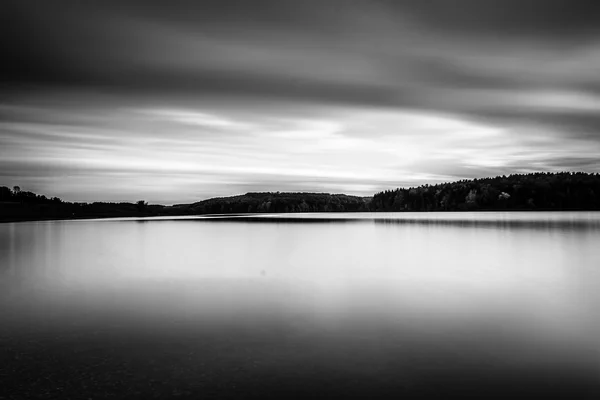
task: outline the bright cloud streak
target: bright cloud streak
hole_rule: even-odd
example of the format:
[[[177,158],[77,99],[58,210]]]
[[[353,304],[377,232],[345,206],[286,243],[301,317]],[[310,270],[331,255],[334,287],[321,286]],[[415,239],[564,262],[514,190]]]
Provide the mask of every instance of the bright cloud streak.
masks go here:
[[[548,160],[580,150],[589,155],[600,148],[574,143],[565,148],[555,150],[549,137],[539,136],[535,149],[527,146],[533,135],[520,136],[516,130],[495,127],[451,116],[411,110],[391,110],[320,108],[317,116],[312,119],[275,109],[277,114],[269,107],[249,115],[235,110],[223,110],[217,115],[206,109],[109,108],[102,111],[107,120],[79,125],[80,117],[48,111],[54,122],[2,122],[0,127],[3,131],[1,156],[4,164],[18,165],[21,169],[11,179],[44,186],[47,192],[76,200],[112,200],[115,195],[103,189],[119,180],[122,192],[156,202],[177,203],[219,195],[228,195],[249,189],[268,190],[341,191],[359,195],[369,195],[376,191],[400,185],[410,185],[464,178],[480,169],[519,168],[527,161],[533,169],[551,170]],[[66,189],[52,190],[64,186],[66,181],[85,182],[77,191],[70,184]],[[158,189],[162,186],[172,188],[166,193]],[[128,126],[126,132],[118,126]]]

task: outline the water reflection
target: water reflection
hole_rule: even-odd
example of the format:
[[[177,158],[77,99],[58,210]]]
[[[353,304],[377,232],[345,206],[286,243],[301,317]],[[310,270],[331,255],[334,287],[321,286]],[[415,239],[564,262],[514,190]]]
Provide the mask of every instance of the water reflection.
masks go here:
[[[318,392],[333,395],[405,393],[445,394],[449,391],[529,389],[550,393],[559,387],[571,393],[595,391],[598,341],[598,273],[599,213],[543,213],[487,214],[458,213],[445,215],[367,214],[248,216],[191,219],[72,221],[0,224],[0,273],[2,279],[0,337],[13,356],[5,371],[15,379],[11,390],[22,394],[25,387],[47,389],[43,374],[54,371],[64,396],[83,390],[79,381],[106,393],[120,393],[124,390],[166,394],[176,389],[191,397],[206,393],[264,395],[266,390],[283,395],[298,390],[313,397]],[[150,389],[148,378],[159,382]]]
[[[517,212],[436,212],[426,213],[404,212],[402,213],[346,213],[324,214],[315,213],[297,214],[283,214],[239,215],[233,216],[223,215],[215,218],[235,221],[254,222],[312,223],[371,222],[378,223],[437,225],[472,227],[490,227],[495,228],[500,227],[538,229],[581,229],[600,230],[600,220],[598,212]]]

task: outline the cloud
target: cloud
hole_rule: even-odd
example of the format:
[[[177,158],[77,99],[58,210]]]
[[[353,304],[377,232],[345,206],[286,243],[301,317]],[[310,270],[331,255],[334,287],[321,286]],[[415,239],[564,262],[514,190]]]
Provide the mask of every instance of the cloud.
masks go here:
[[[9,0],[3,4],[0,45],[4,59],[0,76],[0,152],[6,164],[5,178],[18,183],[19,176],[52,178],[81,167],[89,181],[104,186],[119,169],[137,178],[122,178],[148,196],[178,201],[145,188],[150,180],[162,177],[159,184],[171,187],[167,177],[198,196],[249,188],[333,188],[365,195],[372,189],[531,170],[580,169],[599,171],[591,157],[600,144],[600,70],[599,5],[586,1],[446,0],[314,1],[181,1],[176,4],[154,1],[106,1],[98,2]],[[90,183],[81,186],[88,200],[102,192]],[[56,188],[69,186],[55,177]],[[50,190],[41,180],[40,192]]]
[[[190,110],[164,109],[143,109],[138,111],[153,120],[172,122],[187,125],[212,128],[229,129],[227,130],[248,128],[248,125],[212,114]]]
[[[313,119],[273,105],[247,113],[221,107],[219,115],[209,109],[156,109],[152,107],[110,107],[105,104],[95,112],[88,110],[89,119],[60,110],[18,109],[23,122],[5,122],[0,124],[4,178],[10,184],[30,185],[42,192],[75,200],[111,200],[118,191],[121,200],[143,197],[153,202],[175,203],[242,191],[277,190],[331,191],[362,195],[397,186],[411,186],[493,174],[500,171],[552,170],[570,161],[577,166],[596,167],[590,159],[600,148],[574,142],[556,149],[550,137],[534,132],[520,137],[517,132],[436,113],[339,107],[316,105]],[[37,115],[36,122],[29,122],[28,113]]]
[[[515,0],[461,0],[450,2],[439,0],[422,1],[416,0],[402,0],[396,3],[391,1],[401,12],[409,12],[425,24],[435,27],[440,30],[458,34],[468,34],[489,35],[504,38],[534,38],[544,40],[570,40],[574,38],[579,40],[583,37],[590,37],[598,33],[599,29],[597,24],[600,13],[600,6],[594,2],[583,0],[530,0],[526,2]]]

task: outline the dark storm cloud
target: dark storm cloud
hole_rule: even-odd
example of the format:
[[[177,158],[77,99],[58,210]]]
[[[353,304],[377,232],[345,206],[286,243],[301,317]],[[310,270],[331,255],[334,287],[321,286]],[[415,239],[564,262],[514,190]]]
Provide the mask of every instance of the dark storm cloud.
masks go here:
[[[544,112],[526,110],[513,109],[509,110],[498,110],[487,113],[482,112],[476,115],[476,119],[482,121],[491,121],[498,124],[506,125],[519,126],[526,125],[540,128],[548,132],[552,132],[556,127],[560,127],[560,134],[566,135],[572,140],[589,140],[600,139],[600,110],[596,113],[558,110],[560,111]]]
[[[525,58],[530,64],[545,61],[534,52],[511,53],[511,43],[527,40],[552,52],[562,50],[565,42],[594,45],[600,23],[600,5],[595,2],[547,0],[521,1],[464,0],[458,1],[330,1],[324,2],[268,1],[181,1],[176,3],[148,1],[49,1],[9,1],[5,7],[3,45],[5,57],[3,80],[15,83],[104,86],[119,90],[238,95],[297,99],[308,101],[344,102],[443,109],[435,100],[437,87],[486,88],[551,84],[562,85],[556,76],[548,76],[545,83],[527,77],[543,67],[540,63],[532,70],[502,68],[502,63],[515,63],[510,57]],[[501,58],[491,59],[492,67],[480,61],[499,52]],[[591,77],[580,84],[597,84],[597,78]]]
[[[453,33],[468,33],[474,36],[492,34],[499,39],[515,33],[532,34],[539,40],[561,42],[567,33],[577,37],[595,38],[598,28],[600,6],[595,2],[546,0],[522,1],[463,0],[459,1],[358,1],[350,3],[339,1],[318,2],[274,1],[179,1],[176,6],[169,2],[143,1],[57,1],[49,2],[20,0],[6,2],[3,23],[3,46],[8,52],[8,69],[12,78],[27,80],[83,82],[89,79],[123,82],[141,73],[146,75],[149,83],[154,77],[151,72],[166,72],[163,78],[170,80],[169,74],[185,72],[174,68],[159,69],[153,64],[167,48],[169,34],[202,42],[220,38],[237,40],[282,41],[310,53],[315,48],[331,46],[333,51],[344,52],[352,47],[351,41],[357,29],[365,28],[361,36],[373,36],[373,41],[397,40],[402,47],[401,33],[416,38],[432,30]],[[373,32],[379,18],[386,28]],[[452,45],[452,39],[447,36],[438,38]],[[441,66],[432,63],[433,74]],[[386,33],[397,37],[377,37]],[[277,54],[273,54],[272,61],[277,62]],[[187,56],[191,54],[180,54],[183,60]]]
[[[467,0],[455,1],[355,1],[302,2],[280,1],[185,1],[176,3],[149,1],[9,1],[5,6],[2,46],[5,57],[3,81],[10,84],[47,84],[61,86],[101,87],[116,91],[136,92],[159,96],[170,94],[244,96],[305,101],[410,107],[442,111],[459,111],[455,105],[438,101],[442,89],[548,88],[559,90],[593,90],[599,83],[596,73],[581,71],[574,49],[590,49],[594,59],[579,62],[591,67],[599,64],[597,55],[600,5],[596,2],[550,0],[518,1]],[[449,93],[460,103],[463,91]],[[478,107],[461,111],[478,114]],[[565,65],[566,56],[575,65]],[[479,106],[486,99],[475,99]],[[555,70],[540,71],[555,65]]]
[[[573,37],[589,37],[599,32],[600,5],[597,1],[587,0],[462,0],[457,1],[435,0],[404,0],[397,2],[399,10],[407,10],[437,29],[467,34],[486,35],[502,37],[515,35],[545,39],[549,37],[563,39]],[[391,4],[397,3],[389,0]]]

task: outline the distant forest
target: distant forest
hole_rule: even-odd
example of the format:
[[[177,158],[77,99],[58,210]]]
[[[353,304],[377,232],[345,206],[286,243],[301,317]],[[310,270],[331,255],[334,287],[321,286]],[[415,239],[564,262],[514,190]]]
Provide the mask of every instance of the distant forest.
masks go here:
[[[17,185],[12,189],[2,186],[0,190],[0,221],[40,220],[51,219],[101,218],[110,217],[147,216],[161,215],[167,207],[159,205],[148,205],[144,200],[133,203],[123,202],[119,203],[97,202],[92,203],[66,202],[56,197],[49,198],[27,191],[22,191]]]
[[[544,173],[518,174],[489,178],[468,180],[432,185],[425,185],[413,188],[390,190],[375,194],[370,204],[370,211],[464,211],[487,210],[600,210],[600,174],[576,173],[562,172],[564,173]]]
[[[214,198],[189,205],[189,210],[193,214],[247,213],[277,213],[300,212],[346,212],[369,211],[368,205],[371,198],[366,198],[341,194],[313,193],[278,193],[248,193],[244,195],[220,198]]]
[[[142,200],[135,203],[122,202],[118,203],[99,202],[89,203],[77,203],[65,202],[58,198],[50,198],[30,192],[22,191],[17,187],[11,189],[7,187],[0,187],[0,221],[93,218],[119,217],[167,216],[213,214],[252,213],[322,212],[345,212],[368,211],[369,198],[336,194],[314,193],[249,193],[237,196],[210,199],[191,204],[181,204],[172,206],[150,205]]]
[[[142,200],[132,203],[109,203],[105,202],[79,203],[66,202],[56,197],[49,198],[18,188],[0,187],[0,221],[118,217],[162,216],[243,213],[335,212],[394,211],[466,211],[489,210],[600,210],[600,174],[576,173],[551,173],[516,174],[491,178],[477,179],[391,190],[378,193],[371,197],[362,197],[339,194],[315,193],[248,193],[244,195],[209,199],[195,203],[170,206],[150,205]]]

